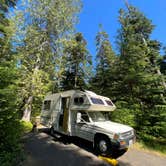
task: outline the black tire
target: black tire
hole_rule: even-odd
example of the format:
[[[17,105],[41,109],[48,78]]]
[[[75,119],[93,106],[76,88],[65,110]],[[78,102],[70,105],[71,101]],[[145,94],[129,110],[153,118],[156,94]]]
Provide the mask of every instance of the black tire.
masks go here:
[[[99,155],[106,156],[110,156],[111,154],[111,143],[109,139],[110,138],[108,138],[105,136],[100,136],[96,138],[95,139],[95,150],[98,156]]]
[[[54,136],[54,128],[52,126],[50,129],[50,135],[53,136]]]

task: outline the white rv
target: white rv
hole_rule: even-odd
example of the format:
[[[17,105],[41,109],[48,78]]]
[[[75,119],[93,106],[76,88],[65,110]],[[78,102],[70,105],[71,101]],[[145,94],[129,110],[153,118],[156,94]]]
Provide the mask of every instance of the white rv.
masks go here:
[[[127,151],[128,147],[135,142],[135,138],[134,129],[128,126],[110,121],[108,118],[108,113],[115,110],[116,107],[108,97],[100,96],[90,91],[71,90],[63,92],[60,93],[50,94],[45,97],[42,108],[41,117],[41,124],[42,124],[50,128],[52,134],[56,132],[64,135],[73,136],[79,137],[92,142],[94,147],[98,154],[105,155],[110,155],[118,157]]]

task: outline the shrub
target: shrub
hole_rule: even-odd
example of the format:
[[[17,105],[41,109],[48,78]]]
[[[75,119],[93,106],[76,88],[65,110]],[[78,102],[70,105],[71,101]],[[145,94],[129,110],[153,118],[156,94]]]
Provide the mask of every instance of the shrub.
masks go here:
[[[3,130],[1,130],[0,145],[0,166],[11,166],[20,165],[18,164],[21,159],[22,159],[23,155],[22,150],[21,143],[20,139],[23,134],[28,132],[31,131],[32,127],[32,124],[29,122],[25,122],[17,120],[16,120],[12,118],[7,121],[5,121],[2,123],[0,128]]]
[[[22,129],[22,128],[19,121],[12,119],[7,120],[9,121],[5,121],[2,123],[0,128],[3,130],[1,130],[0,145],[0,165],[3,166],[13,165],[18,162],[18,156],[20,156],[21,150],[20,140]]]
[[[111,119],[116,122],[124,124],[131,126],[135,128],[136,125],[135,120],[135,115],[134,110],[126,109],[119,108],[121,109],[116,109],[112,114],[112,115]]]
[[[27,133],[31,131],[33,126],[31,122],[20,121],[20,124],[22,129],[21,133],[23,134]]]

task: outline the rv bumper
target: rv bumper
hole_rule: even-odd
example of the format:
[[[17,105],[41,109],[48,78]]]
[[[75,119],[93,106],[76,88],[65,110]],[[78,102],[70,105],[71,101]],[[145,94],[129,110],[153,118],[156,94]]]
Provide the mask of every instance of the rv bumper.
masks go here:
[[[118,150],[127,149],[131,146],[136,142],[136,137],[134,136],[135,137],[131,137],[126,139],[112,140],[111,141],[112,148],[115,150]]]
[[[134,145],[135,139],[136,141],[135,137],[132,137],[132,138],[120,140],[111,140],[110,155],[112,156],[110,157],[117,158],[123,155],[128,149],[133,143]]]

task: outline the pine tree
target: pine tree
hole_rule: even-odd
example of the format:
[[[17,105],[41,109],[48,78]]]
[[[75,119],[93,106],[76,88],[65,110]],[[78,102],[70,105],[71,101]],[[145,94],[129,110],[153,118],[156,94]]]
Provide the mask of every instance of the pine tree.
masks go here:
[[[96,73],[95,77],[91,80],[92,88],[98,93],[102,95],[109,96],[113,96],[114,73],[116,57],[115,54],[112,49],[111,45],[109,41],[109,37],[107,33],[103,30],[102,31],[102,27],[100,27],[100,31],[97,33],[96,38],[96,48],[97,52],[96,59],[97,64],[96,69]]]
[[[66,67],[63,74],[64,79],[62,81],[61,85],[63,90],[79,88],[83,88],[87,87],[88,79],[90,78],[91,64],[91,57],[86,47],[86,42],[81,33],[76,33],[73,38],[66,43],[66,46],[64,50],[65,57],[64,59],[66,63]]]
[[[5,56],[4,60],[5,59],[7,58],[6,56],[8,55],[6,55],[10,49],[10,44],[11,30],[10,25],[11,23],[9,19],[7,17],[6,19],[6,14],[8,11],[9,7],[11,7],[15,6],[16,2],[16,0],[8,0],[0,2],[0,58],[1,62],[3,59],[1,59]]]
[[[15,56],[15,52],[12,50],[11,39],[14,32],[14,27],[12,19],[8,17],[8,12],[10,7],[14,7],[16,2],[16,0],[6,0],[4,1],[0,1],[0,132],[1,130],[0,139],[0,164],[3,165],[15,165],[14,161],[19,151],[19,147],[18,142],[19,144],[20,130],[20,125],[18,119],[17,98],[17,86],[18,72],[16,66]]]
[[[142,110],[137,112],[136,118],[137,122],[137,129],[148,133],[154,134],[154,128],[152,127],[152,131],[148,129],[149,126],[155,126],[159,122],[155,119],[159,120],[160,118],[153,119],[157,111],[159,116],[162,114],[158,109],[158,105],[164,105],[164,84],[162,75],[159,70],[159,66],[158,61],[160,54],[159,55],[160,46],[159,42],[150,39],[150,36],[154,28],[150,20],[145,17],[140,11],[134,7],[128,5],[128,11],[120,10],[120,15],[119,19],[121,26],[121,28],[118,33],[118,43],[120,55],[119,68],[119,86],[118,88],[119,96],[126,104],[126,108]]]

